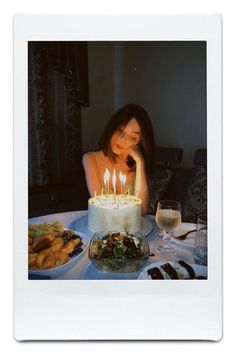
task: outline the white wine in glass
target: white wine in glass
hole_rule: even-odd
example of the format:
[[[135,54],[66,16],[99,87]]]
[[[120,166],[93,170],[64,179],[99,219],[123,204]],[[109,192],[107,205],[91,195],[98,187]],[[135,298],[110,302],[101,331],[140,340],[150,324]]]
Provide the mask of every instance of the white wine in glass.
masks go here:
[[[158,226],[162,231],[163,235],[163,244],[158,247],[158,249],[161,253],[166,254],[175,254],[175,247],[172,245],[170,232],[179,226],[181,222],[181,207],[179,202],[170,200],[162,200],[164,201],[159,201],[158,204],[156,214],[156,222]]]

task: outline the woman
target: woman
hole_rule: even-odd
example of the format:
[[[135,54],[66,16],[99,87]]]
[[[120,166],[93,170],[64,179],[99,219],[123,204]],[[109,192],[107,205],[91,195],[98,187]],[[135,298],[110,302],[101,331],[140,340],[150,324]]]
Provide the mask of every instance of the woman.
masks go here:
[[[101,194],[104,187],[104,181],[103,179],[106,167],[112,176],[114,169],[116,174],[116,193],[130,193],[142,199],[142,214],[147,213],[149,202],[149,194],[147,177],[150,171],[152,163],[152,157],[154,150],[154,138],[153,131],[150,119],[147,113],[142,107],[135,104],[128,104],[115,113],[108,123],[100,140],[99,145],[100,150],[85,153],[82,160],[85,172],[87,185],[90,195],[94,197],[94,193]],[[119,176],[120,172],[126,175],[126,181],[122,191]],[[110,181],[110,192],[113,192],[111,179]]]

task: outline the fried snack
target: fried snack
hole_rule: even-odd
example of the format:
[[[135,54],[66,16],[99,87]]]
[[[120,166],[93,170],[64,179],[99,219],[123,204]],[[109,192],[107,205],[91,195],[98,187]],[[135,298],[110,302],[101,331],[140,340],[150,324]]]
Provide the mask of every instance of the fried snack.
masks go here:
[[[32,249],[35,252],[39,252],[50,247],[52,242],[55,238],[55,235],[51,234],[49,234],[38,238],[33,244]]]
[[[28,245],[32,245],[33,243],[33,238],[30,236],[28,236]]]
[[[36,267],[37,267],[37,261],[38,253],[29,253],[28,261],[29,265],[31,268]]]
[[[81,241],[80,237],[78,237],[75,239],[70,240],[72,241],[75,247],[81,243]]]
[[[58,222],[53,222],[50,224],[45,223],[41,224],[29,225],[28,234],[28,255],[29,259],[28,262],[29,268],[34,269],[42,269],[44,270],[54,268],[64,264],[68,262],[70,258],[82,251],[81,245],[83,245],[81,236],[77,237],[73,230],[64,230],[62,224]]]
[[[68,254],[72,253],[75,247],[75,246],[72,240],[68,241],[62,250]]]
[[[56,238],[52,241],[50,248],[53,252],[59,251],[62,250],[63,246],[64,248],[64,242],[62,238],[60,237]]]
[[[39,253],[37,254],[50,255],[48,254],[53,253],[51,249],[52,248],[48,248],[43,250]]]
[[[50,251],[48,252],[40,252],[37,257],[37,267],[41,269],[49,269],[55,267],[56,261],[54,254]]]
[[[68,260],[68,255],[65,251],[61,250],[62,251],[58,251],[54,252],[54,254],[56,262],[56,266],[59,266],[65,264]]]

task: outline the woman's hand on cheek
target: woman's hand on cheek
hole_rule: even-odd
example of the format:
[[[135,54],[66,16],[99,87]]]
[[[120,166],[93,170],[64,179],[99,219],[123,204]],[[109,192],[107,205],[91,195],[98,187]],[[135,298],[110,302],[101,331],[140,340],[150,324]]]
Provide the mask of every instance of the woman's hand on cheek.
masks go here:
[[[136,163],[143,162],[144,160],[141,150],[138,145],[134,145],[132,146],[127,149],[128,153],[128,155],[132,157]]]

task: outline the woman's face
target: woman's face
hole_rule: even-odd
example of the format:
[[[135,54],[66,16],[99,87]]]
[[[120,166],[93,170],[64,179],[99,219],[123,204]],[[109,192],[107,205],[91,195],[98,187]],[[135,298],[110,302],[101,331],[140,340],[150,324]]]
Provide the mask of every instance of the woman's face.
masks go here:
[[[141,139],[141,130],[139,125],[135,118],[132,118],[127,124],[126,126],[122,127],[120,127],[120,129],[114,133],[111,139],[111,149],[114,154],[119,155],[126,151],[129,147],[139,144],[139,143]]]

